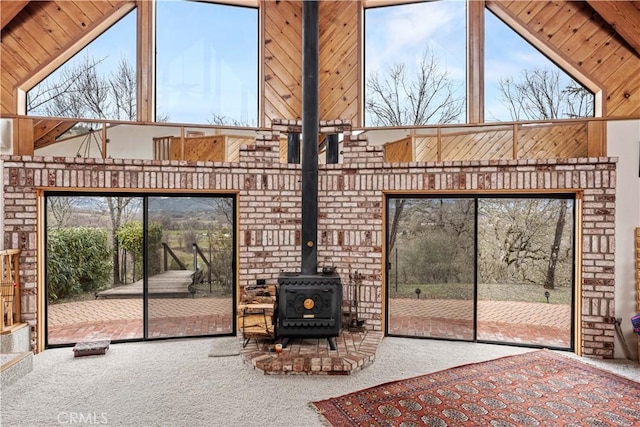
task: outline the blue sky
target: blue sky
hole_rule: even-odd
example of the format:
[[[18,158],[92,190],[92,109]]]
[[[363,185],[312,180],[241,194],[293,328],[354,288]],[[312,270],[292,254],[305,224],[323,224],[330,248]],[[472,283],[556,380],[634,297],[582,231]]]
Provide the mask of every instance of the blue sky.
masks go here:
[[[208,123],[214,114],[223,115],[250,125],[257,125],[258,13],[257,9],[198,2],[172,1],[161,0],[157,5],[157,75],[156,79],[158,114],[168,114],[170,122]],[[366,9],[365,14],[365,74],[377,70],[380,75],[393,64],[402,63],[407,64],[409,76],[426,48],[438,58],[439,66],[446,70],[461,95],[465,94],[466,56],[466,1],[445,0],[441,1]],[[485,35],[486,117],[510,120],[508,113],[498,98],[497,83],[499,78],[519,75],[523,69],[544,66],[555,67],[551,62],[488,11],[486,11]],[[135,36],[136,14],[134,10],[93,42],[76,57],[82,57],[85,51],[95,58],[105,59],[100,67],[106,75],[114,69],[121,57],[125,57],[131,64],[135,64]]]

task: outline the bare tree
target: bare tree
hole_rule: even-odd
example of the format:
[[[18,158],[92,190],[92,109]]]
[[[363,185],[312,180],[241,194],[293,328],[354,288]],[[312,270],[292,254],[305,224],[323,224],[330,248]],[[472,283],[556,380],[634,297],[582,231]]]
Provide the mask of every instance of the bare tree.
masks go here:
[[[107,58],[98,59],[87,54],[72,65],[64,65],[57,76],[44,80],[27,93],[27,114],[60,117],[123,120],[133,121],[137,119],[137,79],[135,67],[122,56],[116,68],[110,72],[101,73],[99,67]],[[158,113],[156,118],[157,122],[167,122],[171,118],[165,113]]]
[[[518,80],[511,78],[499,79],[499,86],[502,101],[509,110],[513,120],[542,120],[566,118],[576,118],[593,116],[594,106],[594,98],[593,94],[573,80],[564,84],[560,71],[541,68],[542,69],[524,70]],[[554,242],[551,246],[548,266],[544,288],[553,289],[560,240],[565,226],[566,201],[563,201],[556,223]]]
[[[206,121],[212,125],[224,126],[243,127],[248,127],[255,125],[250,123],[249,122],[227,116],[223,114],[219,114],[212,112],[210,118]]]
[[[451,123],[457,120],[464,108],[464,99],[456,94],[456,89],[447,71],[441,69],[436,58],[429,51],[425,50],[418,65],[415,76],[411,77],[407,74],[406,64],[394,64],[387,70],[387,74],[381,77],[377,72],[371,73],[366,83],[367,97],[365,104],[365,110],[371,114],[373,121],[372,125],[381,126],[421,125],[436,123]]]
[[[62,67],[58,77],[54,79],[47,79],[27,93],[27,112],[48,116],[103,119],[118,119],[135,120],[135,83],[136,79],[135,72],[131,66],[126,63],[126,59],[122,58],[118,70],[108,75],[101,75],[98,71],[98,66],[107,58],[97,59],[85,54],[75,65]],[[129,100],[130,108],[121,110],[120,99]],[[132,86],[127,82],[133,82]]]
[[[70,197],[63,197],[53,196],[48,198],[48,215],[49,226],[60,228],[67,227],[70,221],[76,204],[74,198]]]
[[[555,275],[556,267],[560,250],[560,245],[565,224],[565,220],[567,209],[567,200],[562,200],[557,220],[553,243],[551,248],[551,252],[548,263],[546,278],[544,286],[545,289],[555,289]]]
[[[511,119],[515,121],[524,120],[547,120],[551,119],[589,117],[593,115],[593,94],[573,80],[567,83],[562,77],[559,70],[552,70],[545,68],[539,68],[530,70],[524,70],[519,78],[508,77],[499,79],[499,89],[502,103],[506,106],[510,113]]]

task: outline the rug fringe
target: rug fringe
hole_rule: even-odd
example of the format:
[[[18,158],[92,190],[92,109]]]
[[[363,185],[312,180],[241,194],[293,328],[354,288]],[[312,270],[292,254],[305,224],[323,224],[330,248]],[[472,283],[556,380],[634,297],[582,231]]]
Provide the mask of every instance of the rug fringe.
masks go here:
[[[309,402],[308,405],[311,409],[316,410],[314,411],[318,414],[318,418],[322,425],[328,427],[333,427],[333,426],[325,416],[324,418],[324,411],[317,407],[314,402]]]

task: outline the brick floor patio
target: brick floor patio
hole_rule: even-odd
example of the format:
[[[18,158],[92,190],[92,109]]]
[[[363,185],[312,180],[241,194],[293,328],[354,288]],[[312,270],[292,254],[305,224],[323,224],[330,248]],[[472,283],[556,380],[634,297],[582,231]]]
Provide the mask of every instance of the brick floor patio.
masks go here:
[[[275,353],[269,342],[251,340],[240,352],[243,359],[247,364],[267,374],[299,374],[344,375],[366,367],[374,361],[377,347],[383,336],[381,332],[368,331],[361,333],[343,330],[336,340],[337,350],[330,350],[326,339],[293,339],[282,353]],[[537,345],[548,347],[569,348],[571,335],[569,306],[512,302],[478,301],[478,340]],[[53,305],[49,306],[49,324],[48,345],[65,344],[103,339],[116,340],[141,339],[143,335],[142,302],[138,299],[95,300]],[[473,340],[473,320],[469,315],[474,308],[471,301],[441,300],[391,299],[389,305],[389,334],[393,335],[466,340]],[[180,337],[231,333],[233,319],[229,300],[212,298],[182,299],[150,299],[149,338]],[[237,344],[242,348],[242,340]]]

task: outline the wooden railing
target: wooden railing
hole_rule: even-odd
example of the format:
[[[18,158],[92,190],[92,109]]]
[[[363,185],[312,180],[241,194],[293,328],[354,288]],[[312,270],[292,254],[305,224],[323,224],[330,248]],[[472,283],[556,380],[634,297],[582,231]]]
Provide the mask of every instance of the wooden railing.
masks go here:
[[[15,324],[21,324],[21,309],[19,271],[19,260],[20,250],[18,249],[0,251],[0,286],[1,290],[0,297],[0,332],[10,328]]]
[[[605,137],[606,121],[598,120],[574,120],[562,122],[538,123],[488,124],[480,126],[449,126],[416,128],[408,129],[405,135],[395,140],[384,143],[385,162],[430,162],[476,160],[542,159],[586,157],[599,157],[606,156],[606,142]]]
[[[29,156],[36,155],[66,157],[104,157],[152,160],[175,160],[235,162],[239,160],[239,146],[253,144],[257,133],[271,129],[161,123],[152,123],[15,116],[1,117],[12,122],[12,154]],[[477,124],[455,124],[352,129],[356,132],[365,132],[371,145],[384,145],[386,162],[409,162],[524,159],[537,159],[606,156],[606,130],[609,119],[591,118],[587,119],[519,122],[500,122]],[[285,137],[281,142],[281,161],[286,162],[287,141]]]

